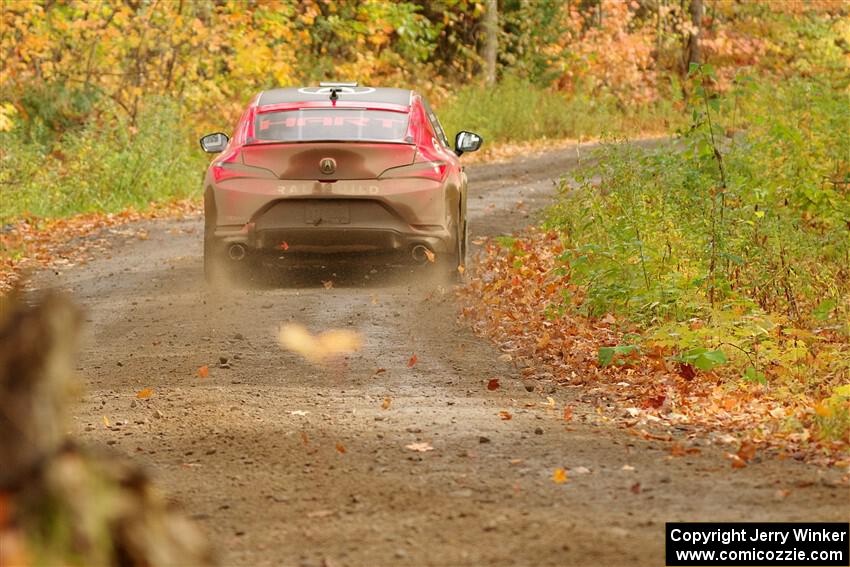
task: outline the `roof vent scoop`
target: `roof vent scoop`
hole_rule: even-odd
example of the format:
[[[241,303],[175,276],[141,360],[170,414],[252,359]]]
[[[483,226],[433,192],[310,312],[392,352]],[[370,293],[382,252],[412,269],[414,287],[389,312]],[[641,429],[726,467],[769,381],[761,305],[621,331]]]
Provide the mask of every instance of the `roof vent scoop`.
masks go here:
[[[344,83],[340,82],[320,82],[320,88],[325,89],[329,89],[330,95],[329,99],[334,102],[338,100],[338,93],[352,89],[358,86],[358,82],[348,82]]]

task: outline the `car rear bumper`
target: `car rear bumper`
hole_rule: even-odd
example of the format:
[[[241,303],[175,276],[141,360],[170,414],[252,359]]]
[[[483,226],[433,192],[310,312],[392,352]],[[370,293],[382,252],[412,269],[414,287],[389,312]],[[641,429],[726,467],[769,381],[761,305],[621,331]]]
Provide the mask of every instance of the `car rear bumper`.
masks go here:
[[[243,226],[219,226],[214,232],[214,245],[227,255],[241,258],[250,255],[276,259],[282,263],[299,264],[360,262],[371,261],[377,264],[393,263],[406,264],[423,262],[423,247],[442,257],[456,249],[456,242],[448,228],[438,225],[409,225],[383,203],[370,200],[339,199],[325,200],[297,200],[289,199],[271,203],[255,215],[252,221]]]

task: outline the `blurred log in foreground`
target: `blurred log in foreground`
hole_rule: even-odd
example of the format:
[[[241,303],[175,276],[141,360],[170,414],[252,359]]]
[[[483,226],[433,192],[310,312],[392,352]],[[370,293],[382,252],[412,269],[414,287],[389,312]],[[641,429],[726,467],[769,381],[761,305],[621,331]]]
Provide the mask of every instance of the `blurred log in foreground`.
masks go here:
[[[0,298],[0,565],[5,567],[72,566],[205,566],[214,564],[209,548],[197,528],[172,508],[141,471],[132,465],[90,454],[66,438],[67,414],[78,390],[74,369],[80,314],[70,301],[60,295],[47,295],[36,306],[26,306],[13,295]]]

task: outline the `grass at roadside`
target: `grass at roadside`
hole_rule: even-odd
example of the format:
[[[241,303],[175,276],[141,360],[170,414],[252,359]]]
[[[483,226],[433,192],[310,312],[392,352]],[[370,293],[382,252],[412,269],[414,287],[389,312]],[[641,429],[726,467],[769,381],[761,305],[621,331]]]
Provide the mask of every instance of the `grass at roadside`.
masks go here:
[[[541,362],[562,381],[595,380],[613,387],[615,398],[653,416],[682,416],[685,422],[744,430],[757,439],[808,450],[846,455],[850,423],[850,139],[846,128],[850,115],[846,93],[811,80],[791,81],[779,88],[746,83],[723,98],[710,92],[711,72],[708,68],[696,76],[693,122],[674,143],[649,150],[625,143],[605,146],[597,163],[578,174],[578,184],[564,184],[562,196],[550,213],[543,232],[495,241],[485,255],[482,279],[473,282],[469,312],[481,331],[506,344],[522,345],[517,353]]]

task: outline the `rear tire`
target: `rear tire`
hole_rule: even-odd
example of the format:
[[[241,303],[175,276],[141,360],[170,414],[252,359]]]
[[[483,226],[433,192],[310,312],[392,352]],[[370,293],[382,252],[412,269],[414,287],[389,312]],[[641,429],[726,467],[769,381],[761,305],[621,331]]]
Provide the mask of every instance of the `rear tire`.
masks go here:
[[[462,227],[456,237],[456,250],[454,254],[449,255],[446,262],[445,269],[447,280],[453,283],[463,283],[465,277],[467,242],[467,225],[465,221]]]
[[[221,283],[225,268],[223,255],[217,249],[215,241],[208,228],[205,225],[204,234],[204,247],[203,251],[204,269],[204,275],[205,279],[208,284],[216,284]]]

